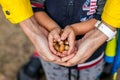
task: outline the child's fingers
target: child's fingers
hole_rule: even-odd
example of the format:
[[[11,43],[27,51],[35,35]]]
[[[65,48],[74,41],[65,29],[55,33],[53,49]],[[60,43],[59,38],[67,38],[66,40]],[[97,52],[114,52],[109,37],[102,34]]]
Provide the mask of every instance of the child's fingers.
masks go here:
[[[66,55],[67,56],[68,51],[64,51],[63,50],[62,55]]]
[[[61,40],[63,40],[67,39],[67,38],[69,35],[69,31],[66,27],[63,31],[62,35],[61,36]]]
[[[55,40],[59,41],[57,42],[61,41],[61,39],[60,35],[61,29],[60,28],[56,28],[53,32],[52,34]]]
[[[50,36],[49,34],[48,39],[49,43],[48,41],[49,45],[49,47],[51,51],[55,54],[57,53],[57,52],[54,47],[54,39],[51,34]]]
[[[68,38],[69,46],[68,55],[72,53],[74,51],[75,47],[75,38],[73,34],[70,34]]]
[[[55,34],[54,35],[54,39],[58,41],[58,42],[61,41],[60,35],[57,33]]]
[[[65,57],[61,58],[61,61],[64,62],[68,61],[73,57],[74,57],[76,52],[74,53],[73,53]]]
[[[57,52],[57,56],[62,57],[60,58],[67,56],[59,52]]]
[[[69,45],[69,49],[67,55],[71,54],[74,50],[74,46],[72,45],[73,46]]]

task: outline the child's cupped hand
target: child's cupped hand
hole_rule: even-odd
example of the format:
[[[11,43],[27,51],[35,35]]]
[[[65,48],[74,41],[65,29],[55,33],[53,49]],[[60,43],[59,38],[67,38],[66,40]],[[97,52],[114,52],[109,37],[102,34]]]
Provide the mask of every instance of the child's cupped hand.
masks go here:
[[[64,59],[62,60],[65,61],[71,58],[75,55],[76,51],[75,42],[75,35],[74,30],[70,27],[72,26],[66,26],[62,31],[60,28],[56,28],[52,30],[49,34],[48,38],[49,44],[50,49],[53,53],[54,54]]]

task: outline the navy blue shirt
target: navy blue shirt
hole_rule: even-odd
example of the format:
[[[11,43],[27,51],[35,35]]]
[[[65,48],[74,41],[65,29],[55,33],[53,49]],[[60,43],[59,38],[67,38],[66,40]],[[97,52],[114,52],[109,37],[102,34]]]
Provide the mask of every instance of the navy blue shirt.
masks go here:
[[[33,5],[37,7],[33,7],[33,10],[36,11],[44,11],[59,25],[60,25],[61,28],[63,28],[67,25],[74,24],[72,23],[77,23],[79,22],[88,20],[92,18],[99,19],[99,20],[101,19],[101,15],[96,13],[97,7],[98,7],[97,4],[97,0],[46,0],[43,5],[43,3],[41,4],[42,3],[38,4],[41,6],[35,5]],[[94,53],[86,62],[88,62],[93,60],[99,57],[104,50],[105,46],[105,44],[102,45],[102,46],[97,49]],[[81,36],[76,37],[76,39],[78,39],[82,38],[83,35]]]

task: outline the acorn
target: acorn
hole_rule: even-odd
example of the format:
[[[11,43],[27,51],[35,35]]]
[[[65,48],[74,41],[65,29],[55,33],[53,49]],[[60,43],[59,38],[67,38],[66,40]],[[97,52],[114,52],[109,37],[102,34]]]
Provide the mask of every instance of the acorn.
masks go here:
[[[64,42],[65,45],[69,45],[68,41],[66,39]]]
[[[59,52],[63,52],[65,49],[65,45],[63,44],[61,44],[59,48]]]
[[[56,41],[58,40],[54,40],[53,43],[53,45],[56,51],[61,52],[70,50],[69,49],[69,42],[66,40],[58,42]],[[63,30],[61,30],[60,35],[61,36],[63,32]]]
[[[65,51],[68,51],[69,49],[69,45],[65,45]]]
[[[59,45],[57,44],[55,44],[54,47],[56,51],[59,51]]]

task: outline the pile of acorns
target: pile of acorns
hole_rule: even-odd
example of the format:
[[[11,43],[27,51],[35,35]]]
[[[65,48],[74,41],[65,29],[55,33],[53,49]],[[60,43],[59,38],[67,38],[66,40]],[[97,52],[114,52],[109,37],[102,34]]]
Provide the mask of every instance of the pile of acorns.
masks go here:
[[[69,44],[67,39],[59,42],[55,40],[54,39],[53,45],[56,51],[63,53],[61,52],[66,51],[70,50],[69,49]],[[63,30],[61,30],[60,35],[61,36],[63,32]]]

